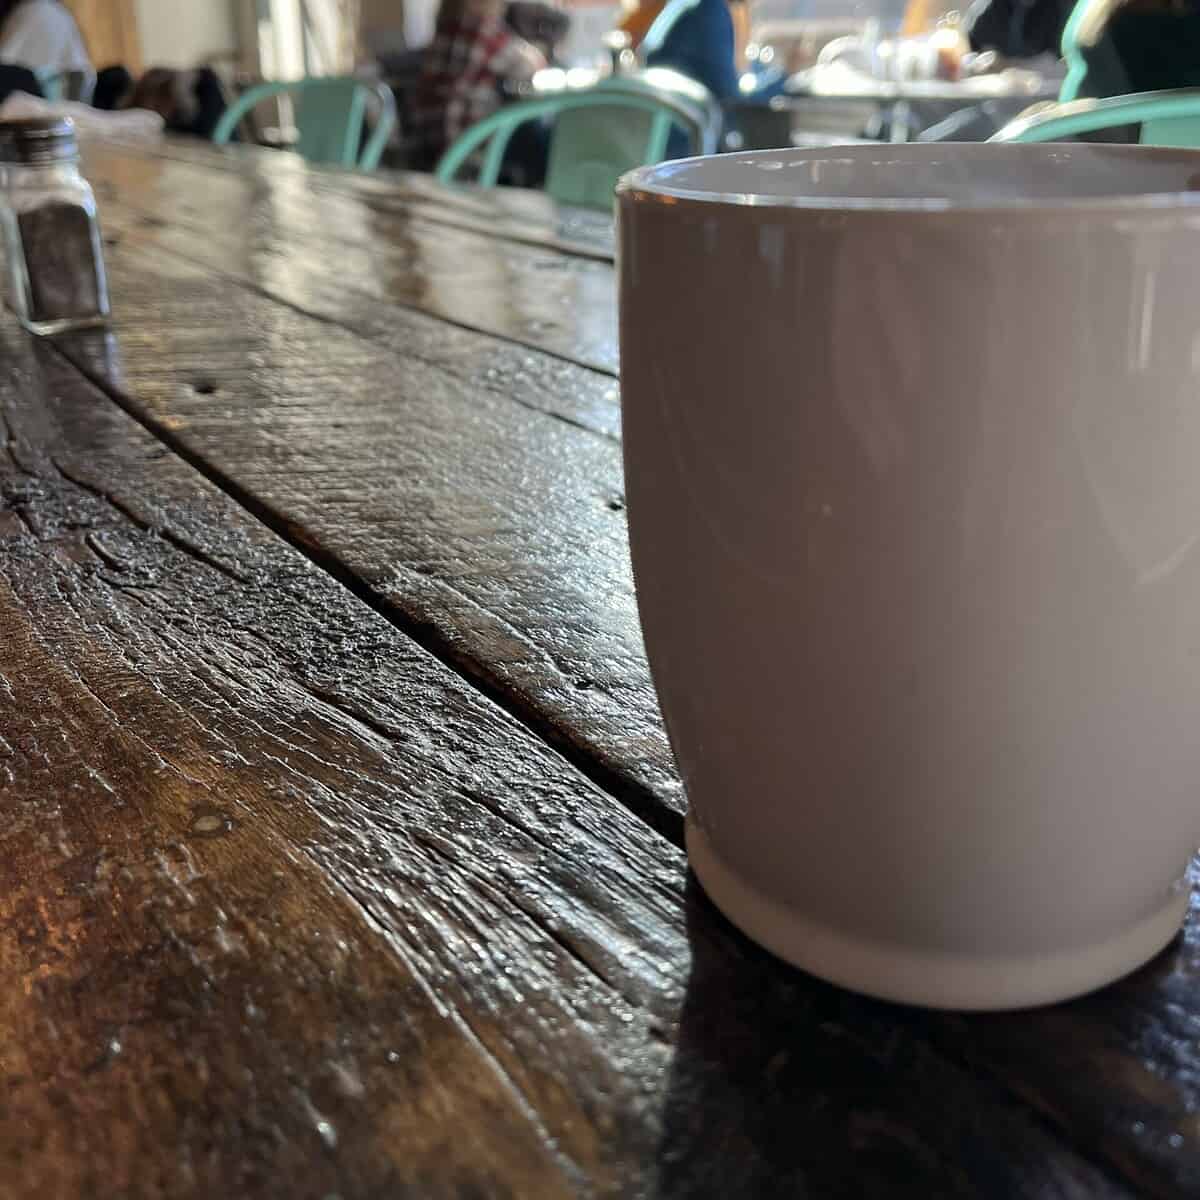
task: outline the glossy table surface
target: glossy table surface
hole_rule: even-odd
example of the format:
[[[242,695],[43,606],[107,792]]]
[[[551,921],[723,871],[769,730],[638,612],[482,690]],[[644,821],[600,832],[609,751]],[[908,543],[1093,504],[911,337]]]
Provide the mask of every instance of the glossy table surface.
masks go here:
[[[772,960],[723,922],[689,878],[681,845],[683,798],[644,661],[628,564],[622,488],[612,236],[604,219],[559,212],[540,196],[442,191],[427,179],[314,172],[287,155],[173,143],[156,149],[92,146],[85,165],[99,195],[116,313],[113,329],[39,343],[0,321],[0,1196],[9,1197],[995,1197],[1189,1197],[1200,1194],[1200,960],[1196,922],[1147,969],[1089,999],[1024,1015],[969,1017],[918,1012],[853,997]]]

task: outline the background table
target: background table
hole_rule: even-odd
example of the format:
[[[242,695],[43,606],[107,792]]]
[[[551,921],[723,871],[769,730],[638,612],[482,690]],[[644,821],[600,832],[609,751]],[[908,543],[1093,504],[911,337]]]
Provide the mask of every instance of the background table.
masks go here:
[[[913,1011],[853,997],[778,963],[731,930],[689,880],[680,846],[683,799],[646,672],[629,577],[621,479],[611,243],[605,229],[529,197],[442,193],[427,181],[318,174],[284,156],[167,145],[161,152],[92,148],[85,164],[100,193],[117,317],[115,329],[36,345],[6,321],[0,330],[0,1088],[0,1195],[12,1198],[117,1196],[462,1197],[466,1196],[1187,1197],[1200,1192],[1200,1015],[1195,926],[1135,977],[1086,1000],[1030,1014],[970,1018]]]
[[[1017,68],[971,76],[958,80],[877,80],[837,62],[800,71],[788,79],[787,101],[794,116],[802,118],[807,111],[824,105],[836,107],[873,105],[887,114],[886,124],[891,142],[908,141],[954,114],[988,114],[971,136],[942,134],[948,140],[981,140],[1034,104],[1055,100],[1061,88],[1061,76]]]

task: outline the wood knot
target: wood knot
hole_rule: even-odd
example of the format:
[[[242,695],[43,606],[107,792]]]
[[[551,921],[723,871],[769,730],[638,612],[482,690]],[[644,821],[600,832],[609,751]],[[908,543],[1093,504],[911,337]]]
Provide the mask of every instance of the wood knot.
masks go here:
[[[226,815],[215,810],[199,813],[194,817],[191,825],[192,833],[204,837],[217,837],[229,832],[233,825],[232,820]]]

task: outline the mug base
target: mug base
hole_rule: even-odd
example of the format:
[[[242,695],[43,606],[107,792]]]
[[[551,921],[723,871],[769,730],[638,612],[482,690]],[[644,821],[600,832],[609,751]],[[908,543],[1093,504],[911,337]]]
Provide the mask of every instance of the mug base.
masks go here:
[[[973,957],[925,951],[857,940],[820,925],[758,891],[728,867],[714,851],[708,838],[689,816],[686,825],[686,844],[690,865],[713,903],[742,932],[782,959],[829,982],[879,999],[940,1009],[990,1011],[1022,1009],[1067,1000],[1116,981],[1146,963],[1171,941],[1182,924],[1188,905],[1188,890],[1183,888],[1147,918],[1104,941],[1062,953],[1006,958]]]

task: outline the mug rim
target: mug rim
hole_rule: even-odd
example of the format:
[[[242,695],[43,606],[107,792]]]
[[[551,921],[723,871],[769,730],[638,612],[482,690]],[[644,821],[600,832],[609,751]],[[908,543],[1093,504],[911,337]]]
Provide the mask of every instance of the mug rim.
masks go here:
[[[810,214],[846,215],[852,213],[941,215],[954,214],[1150,213],[1200,208],[1200,149],[1103,143],[881,143],[811,148],[785,148],[685,158],[636,168],[619,179],[616,192],[619,201],[693,205],[734,209],[788,209]],[[950,151],[961,158],[978,159],[1006,156],[1038,162],[1103,157],[1127,158],[1132,168],[1137,160],[1173,160],[1195,166],[1196,190],[1132,189],[1105,195],[1005,197],[885,196],[841,196],[825,194],[776,194],[687,187],[671,184],[670,176],[710,164],[735,160],[746,167],[784,158],[790,164],[818,161],[843,162],[885,153],[912,163],[925,159],[930,170]]]

